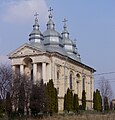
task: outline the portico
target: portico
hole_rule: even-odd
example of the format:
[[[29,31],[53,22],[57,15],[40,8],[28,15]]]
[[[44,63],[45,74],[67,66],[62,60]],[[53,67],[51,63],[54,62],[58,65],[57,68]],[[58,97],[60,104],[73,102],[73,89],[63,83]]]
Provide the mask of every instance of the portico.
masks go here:
[[[46,75],[48,69],[47,66],[49,63],[43,62],[35,62],[34,64],[31,58],[26,58],[20,63],[22,64],[18,64],[18,62],[16,65],[12,65],[12,68],[14,72],[18,72],[17,71],[21,73],[19,74],[26,75],[32,79],[34,83],[35,83],[41,80],[42,78],[45,83],[47,76],[46,77],[47,73]],[[26,59],[26,63],[25,61]]]

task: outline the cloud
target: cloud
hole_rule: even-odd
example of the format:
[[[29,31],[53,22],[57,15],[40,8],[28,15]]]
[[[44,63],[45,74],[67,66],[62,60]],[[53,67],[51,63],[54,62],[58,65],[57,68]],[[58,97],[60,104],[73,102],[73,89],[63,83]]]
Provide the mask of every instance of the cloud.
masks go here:
[[[1,55],[0,56],[0,63],[10,63],[10,61],[7,56]]]
[[[3,20],[4,20],[11,23],[21,23],[19,22],[25,23],[29,21],[33,20],[33,17],[36,12],[39,14],[39,22],[43,22],[43,21],[45,22],[47,18],[48,14],[47,10],[48,10],[47,6],[45,2],[45,0],[9,0],[11,1],[7,2],[7,7],[4,7],[5,11],[3,17],[2,15]]]

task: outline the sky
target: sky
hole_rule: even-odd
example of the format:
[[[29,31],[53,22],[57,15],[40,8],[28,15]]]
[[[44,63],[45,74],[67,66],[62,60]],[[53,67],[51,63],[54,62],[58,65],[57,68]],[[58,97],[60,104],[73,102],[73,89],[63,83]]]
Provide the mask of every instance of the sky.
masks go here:
[[[49,7],[53,7],[53,18],[56,28],[57,31],[61,33],[63,29],[63,19],[65,18],[68,20],[67,23],[68,30],[70,34],[70,38],[73,40],[76,39],[77,49],[78,47],[78,52],[80,53],[82,62],[92,67],[97,70],[95,77],[95,87],[98,87],[98,83],[99,79],[103,76],[110,81],[110,83],[112,87],[114,94],[115,88],[115,53],[114,55],[115,47],[115,0],[0,0],[0,62],[3,62],[8,61],[7,56],[8,54],[23,44],[28,42],[29,34],[31,33],[34,22],[35,16],[33,15],[37,12],[39,14],[38,18],[41,32],[44,32],[46,29],[46,25],[48,18],[48,11]],[[102,73],[106,73],[107,74],[98,75]]]

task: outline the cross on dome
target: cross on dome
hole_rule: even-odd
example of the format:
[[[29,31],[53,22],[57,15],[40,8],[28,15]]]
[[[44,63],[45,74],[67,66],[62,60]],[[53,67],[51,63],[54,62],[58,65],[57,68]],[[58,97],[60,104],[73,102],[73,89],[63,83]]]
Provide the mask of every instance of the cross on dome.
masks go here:
[[[65,25],[67,21],[68,21],[65,17],[64,20],[61,22],[64,22]]]
[[[66,22],[68,21],[65,17],[63,21],[62,21],[64,24],[64,30],[68,31],[67,30]]]
[[[34,16],[35,16],[35,24],[38,24],[38,15],[40,15],[36,12]]]
[[[37,16],[40,15],[36,12],[34,16],[36,16],[37,19]]]
[[[48,12],[52,13],[50,12],[54,10],[50,7],[48,11]]]
[[[50,11],[49,18],[52,18],[52,13],[50,13],[54,10],[50,7],[48,11],[49,13]]]

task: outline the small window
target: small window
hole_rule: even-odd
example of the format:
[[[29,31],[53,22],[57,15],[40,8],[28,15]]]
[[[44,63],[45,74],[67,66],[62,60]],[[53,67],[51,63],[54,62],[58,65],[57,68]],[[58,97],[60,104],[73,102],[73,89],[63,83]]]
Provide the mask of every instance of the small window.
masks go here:
[[[72,91],[72,73],[70,73],[70,79],[69,77],[70,81],[69,79],[70,83],[70,88]]]
[[[57,80],[59,80],[59,69],[57,72]]]

